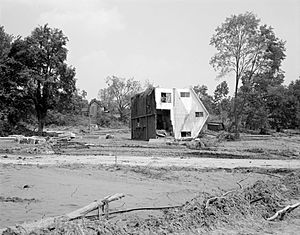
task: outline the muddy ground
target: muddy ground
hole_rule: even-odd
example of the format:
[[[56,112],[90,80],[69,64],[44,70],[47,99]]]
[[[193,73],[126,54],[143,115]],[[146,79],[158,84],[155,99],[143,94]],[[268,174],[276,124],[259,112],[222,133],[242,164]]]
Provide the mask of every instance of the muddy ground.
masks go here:
[[[48,145],[26,145],[8,141],[0,141],[0,177],[1,181],[0,196],[0,228],[53,216],[62,215],[86,205],[93,201],[115,193],[125,193],[125,198],[111,204],[110,211],[141,207],[155,207],[181,205],[204,193],[212,195],[220,195],[227,191],[240,188],[237,182],[241,182],[243,188],[251,185],[258,181],[277,180],[284,176],[300,169],[300,136],[266,136],[259,138],[255,136],[243,136],[242,141],[236,142],[218,142],[212,137],[207,137],[204,141],[207,145],[200,149],[167,139],[158,140],[151,142],[130,140],[130,134],[128,130],[111,130],[105,129],[88,133],[83,133],[76,129],[76,138],[69,142],[62,142],[53,147]],[[262,222],[261,226],[256,222],[247,222],[237,219],[236,224],[242,223],[241,228],[232,226],[221,226],[209,231],[213,234],[259,234],[263,233],[280,234],[298,234],[300,223],[300,214],[298,208],[283,221],[271,222]],[[142,212],[134,212],[113,217],[133,222],[136,217],[141,218],[160,215],[161,211],[146,211]],[[290,202],[300,200],[298,193]],[[107,134],[113,135],[113,139],[106,139]]]

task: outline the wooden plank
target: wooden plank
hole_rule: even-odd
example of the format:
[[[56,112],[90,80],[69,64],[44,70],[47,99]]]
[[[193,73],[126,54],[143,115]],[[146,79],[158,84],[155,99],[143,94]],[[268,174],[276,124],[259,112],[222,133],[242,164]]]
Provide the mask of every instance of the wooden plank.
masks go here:
[[[114,195],[106,197],[103,199],[101,199],[91,203],[88,205],[72,212],[65,215],[71,220],[72,219],[74,219],[79,218],[84,216],[90,212],[97,209],[102,206],[107,202],[107,203],[118,200],[126,196],[123,194],[121,194],[119,193]]]

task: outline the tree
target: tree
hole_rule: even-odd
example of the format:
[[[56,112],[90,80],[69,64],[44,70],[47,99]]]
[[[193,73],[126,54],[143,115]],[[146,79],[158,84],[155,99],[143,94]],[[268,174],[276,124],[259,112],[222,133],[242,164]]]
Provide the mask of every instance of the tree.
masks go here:
[[[35,114],[38,121],[38,130],[40,134],[43,130],[48,109],[53,109],[61,101],[67,102],[72,96],[76,90],[75,83],[75,69],[66,64],[67,53],[66,44],[68,40],[61,30],[55,28],[53,29],[46,25],[35,28],[30,36],[24,39],[19,38],[12,45],[10,56],[22,66],[22,70],[18,73],[18,77],[26,82],[17,84],[19,88],[26,93],[26,98],[31,100],[33,102]]]
[[[8,55],[11,47],[12,37],[5,32],[4,27],[1,26],[0,29],[0,133],[1,133],[7,124],[8,115],[10,112],[9,105],[9,98],[7,92],[9,89],[7,77],[8,71],[8,67],[9,59]]]
[[[270,38],[268,38],[269,34],[265,32],[272,32],[271,28],[265,25],[261,26],[259,25],[260,21],[252,12],[247,12],[244,14],[234,15],[226,19],[224,23],[216,29],[216,32],[211,39],[210,44],[217,49],[217,53],[211,58],[210,62],[216,70],[220,71],[219,76],[224,76],[231,72],[235,72],[235,88],[234,111],[234,122],[236,135],[238,138],[238,116],[237,107],[238,105],[237,100],[239,83],[242,78],[246,80],[251,81],[254,74],[259,73],[269,68],[270,68],[272,60],[269,56],[270,52],[268,47]]]
[[[117,112],[120,116],[120,121],[126,122],[129,118],[131,99],[131,97],[141,91],[141,85],[139,81],[135,81],[132,77],[131,79],[121,78],[114,76],[110,76],[105,80],[108,87],[99,91],[99,98],[102,103],[107,106],[110,112]]]
[[[300,129],[300,76],[299,79],[296,80],[291,82],[288,87],[288,96],[291,101],[291,106],[292,106],[294,110],[289,116],[290,120],[290,124],[289,128],[296,128]]]
[[[3,27],[0,27],[0,110],[1,108],[0,114],[1,118],[6,124],[9,129],[15,126],[19,121],[28,117],[31,103],[26,96],[26,92],[21,85],[26,84],[25,79],[18,74],[22,72],[22,65],[9,56],[11,55],[12,45],[14,38],[13,36],[6,34]]]
[[[230,115],[231,107],[231,98],[227,96],[229,92],[229,89],[226,81],[222,81],[219,85],[218,84],[214,92],[214,100],[213,98],[214,104],[214,111],[217,116],[218,114],[219,119],[224,123],[228,124]]]
[[[99,90],[98,94],[98,98],[103,106],[104,107],[109,110],[110,113],[115,113],[116,111],[115,103],[113,95],[108,89],[109,88],[103,88]]]
[[[268,61],[268,66],[265,67],[251,76],[244,76],[242,79],[242,85],[239,94],[242,98],[242,108],[240,113],[242,113],[246,126],[251,129],[260,129],[260,133],[265,133],[266,128],[270,127],[270,116],[272,116],[273,108],[268,105],[272,103],[271,98],[268,93],[272,90],[277,88],[284,82],[284,73],[280,68],[281,64],[285,57],[285,49],[284,42],[277,38],[271,28],[264,25],[260,27],[260,36],[266,39],[266,52],[264,55],[265,60]]]
[[[214,106],[213,97],[208,94],[208,89],[206,85],[196,85],[198,86],[194,86],[193,88],[195,92],[201,100],[208,111],[211,115],[214,111]]]
[[[5,32],[4,27],[1,26],[0,29],[0,97],[0,101],[1,117],[4,116],[6,106],[8,106],[4,103],[7,101],[6,90],[7,81],[8,65],[9,59],[8,55],[11,47],[12,37]]]
[[[226,98],[229,92],[229,89],[226,81],[224,81],[218,85],[217,86],[214,92],[214,101],[217,103],[221,101],[222,99]]]

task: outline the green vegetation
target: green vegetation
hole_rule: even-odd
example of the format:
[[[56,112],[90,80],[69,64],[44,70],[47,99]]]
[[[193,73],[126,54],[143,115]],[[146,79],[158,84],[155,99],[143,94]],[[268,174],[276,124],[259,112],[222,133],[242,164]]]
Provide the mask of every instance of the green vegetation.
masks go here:
[[[116,118],[123,123],[128,123],[130,118],[130,111],[131,97],[137,93],[142,91],[142,87],[140,82],[135,80],[132,78],[130,79],[122,78],[115,76],[109,76],[106,80],[107,88],[100,89],[98,94],[98,98],[105,108],[109,109],[110,115],[102,115],[98,119],[100,126],[102,122],[106,123],[106,127],[110,122],[108,119],[109,117],[112,123],[116,123]]]
[[[300,79],[293,82],[288,86],[283,86],[284,78],[284,73],[281,69],[281,64],[285,57],[285,42],[277,38],[273,30],[270,26],[260,24],[260,20],[252,13],[246,12],[245,14],[233,15],[225,20],[225,22],[215,30],[216,32],[211,39],[210,44],[216,48],[217,52],[211,59],[210,63],[219,73],[220,78],[221,77],[231,73],[235,73],[235,89],[234,98],[227,98],[228,90],[227,84],[223,82],[217,87],[213,97],[208,98],[204,95],[204,103],[209,100],[208,106],[212,114],[218,116],[223,122],[226,118],[232,124],[227,127],[231,130],[233,126],[237,138],[239,135],[239,127],[255,130],[259,129],[263,134],[267,128],[273,128],[278,131],[283,128],[299,128],[299,111],[300,113],[299,85]]]
[[[229,97],[229,88],[226,81],[221,82],[215,89],[213,96],[209,95],[205,85],[193,86],[195,90],[214,120],[222,121],[230,131],[234,131],[237,138],[241,129],[254,130],[264,134],[270,128],[279,131],[284,128],[300,129],[300,78],[292,82],[287,86],[284,85],[284,72],[281,68],[282,62],[285,58],[285,42],[277,37],[271,27],[260,23],[260,19],[252,13],[246,12],[245,14],[233,15],[225,20],[216,30],[209,43],[216,48],[217,52],[211,59],[210,63],[219,73],[220,77],[233,73],[235,77],[234,97]],[[66,44],[68,40],[61,30],[51,28],[47,25],[36,27],[29,36],[24,38],[10,35],[5,32],[4,28],[0,26],[0,134],[4,135],[25,125],[38,126],[37,130],[41,134],[45,125],[53,124],[58,125],[74,125],[78,123],[88,124],[87,112],[83,117],[83,107],[88,113],[89,105],[86,99],[87,92],[76,89],[75,68],[66,64],[67,52]],[[101,108],[96,116],[96,123],[101,126],[110,126],[127,125],[130,118],[130,105],[131,97],[142,90],[142,86],[139,81],[110,75],[106,80],[107,87],[100,89],[98,97]],[[146,87],[154,87],[147,80]]]
[[[49,117],[53,119],[59,119],[60,116],[80,114],[84,98],[77,90],[75,84],[75,68],[71,67],[66,64],[67,51],[66,44],[68,40],[61,30],[51,28],[47,25],[37,27],[33,30],[30,36],[24,38],[18,37],[14,37],[5,33],[4,28],[0,28],[0,109],[0,131],[4,134],[11,131],[22,123],[37,125],[39,134],[41,134],[45,125],[50,122]]]

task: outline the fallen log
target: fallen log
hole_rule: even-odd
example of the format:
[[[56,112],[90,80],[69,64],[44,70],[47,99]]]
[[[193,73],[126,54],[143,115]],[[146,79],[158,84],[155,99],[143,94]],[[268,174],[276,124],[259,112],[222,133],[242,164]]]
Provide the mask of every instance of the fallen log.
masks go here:
[[[295,209],[300,206],[300,202],[297,203],[292,205],[289,205],[282,209],[278,211],[272,216],[269,218],[267,218],[267,221],[272,221],[276,219],[278,216],[280,220],[281,219],[282,219],[285,214],[288,213],[289,213]]]
[[[100,208],[104,211],[106,216],[108,215],[108,208],[103,206],[108,206],[108,203],[118,200],[126,196],[123,194],[118,193],[93,202],[86,206],[69,213],[65,215],[46,218],[41,220],[29,223],[24,223],[20,225],[17,225],[3,229],[0,229],[0,234],[29,234],[34,231],[36,230],[53,228],[54,227],[56,223],[69,221],[74,219],[83,217],[90,212],[96,210]]]

